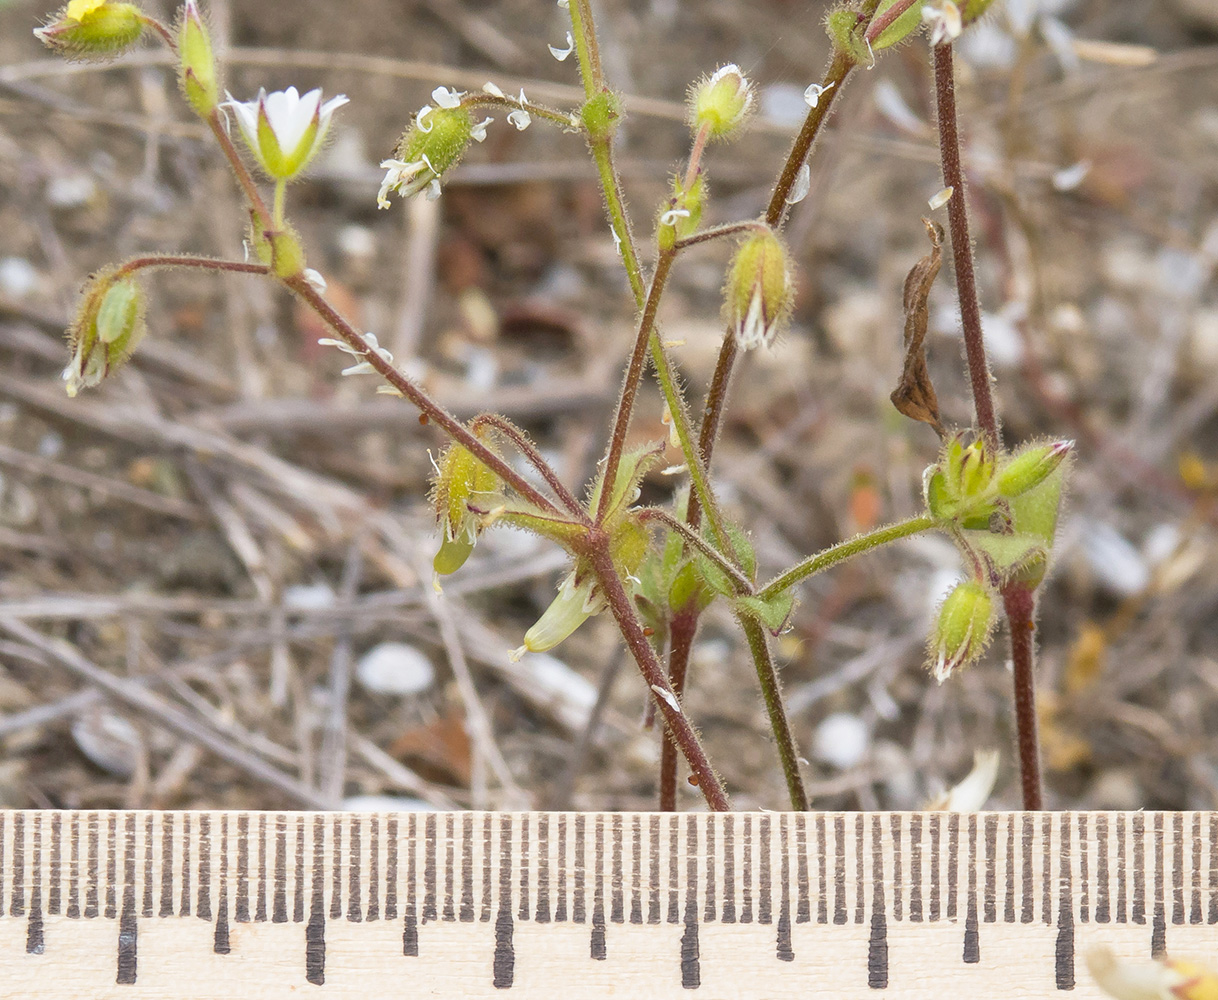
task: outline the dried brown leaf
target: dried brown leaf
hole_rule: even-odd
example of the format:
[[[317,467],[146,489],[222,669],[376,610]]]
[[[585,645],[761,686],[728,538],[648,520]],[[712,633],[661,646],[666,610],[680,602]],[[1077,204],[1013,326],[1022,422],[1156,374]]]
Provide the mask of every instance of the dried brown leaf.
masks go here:
[[[929,424],[942,439],[945,431],[940,419],[937,397],[926,365],[925,342],[929,320],[928,297],[942,264],[943,229],[938,224],[923,218],[932,247],[931,252],[916,263],[907,276],[904,287],[903,304],[905,316],[904,342],[906,350],[902,375],[890,398],[897,410],[910,419]]]

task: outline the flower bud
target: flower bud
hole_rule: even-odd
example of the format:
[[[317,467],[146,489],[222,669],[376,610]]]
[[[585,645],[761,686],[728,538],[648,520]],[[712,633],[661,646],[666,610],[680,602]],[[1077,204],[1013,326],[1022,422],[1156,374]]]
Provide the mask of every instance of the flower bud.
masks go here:
[[[746,119],[754,103],[753,87],[734,63],[718,68],[710,77],[704,79],[692,87],[688,98],[690,127],[696,132],[706,128],[709,138],[725,138],[731,136]]]
[[[136,5],[129,3],[117,3],[106,0],[72,0],[45,26],[35,29],[34,33],[44,45],[68,58],[76,59],[109,58],[136,44],[145,28],[144,16]]]
[[[232,110],[245,143],[266,174],[274,180],[291,180],[301,173],[323,145],[334,111],[349,101],[344,95],[339,95],[322,104],[322,90],[314,89],[301,96],[293,86],[267,95],[263,88],[255,101],[240,102],[230,98],[220,106]]]
[[[558,595],[536,623],[526,632],[523,645],[512,652],[512,660],[517,660],[526,652],[542,652],[554,648],[568,637],[590,617],[600,612],[606,605],[596,585],[596,578],[589,572],[582,572],[577,565],[560,584]]]
[[[725,291],[725,319],[732,329],[738,346],[743,350],[770,345],[791,312],[794,294],[786,249],[774,231],[767,230],[750,236],[739,247],[729,269]]]
[[[87,288],[75,322],[69,331],[73,358],[63,372],[67,394],[73,398],[82,387],[92,387],[116,369],[131,355],[144,333],[142,290],[132,277],[115,278],[114,272],[104,272],[94,277]]]
[[[377,203],[380,208],[389,208],[388,193],[395,190],[404,199],[424,191],[429,200],[438,197],[440,192],[440,178],[459,162],[474,135],[476,127],[469,109],[459,105],[452,107],[424,107],[400,139],[393,158],[381,162],[380,167],[388,170],[378,194]]]
[[[699,169],[693,183],[687,190],[680,175],[674,179],[673,194],[662,207],[657,226],[658,242],[661,250],[671,250],[677,241],[691,235],[699,228],[705,202],[705,185],[703,172]]]
[[[995,508],[994,484],[995,464],[982,440],[978,439],[966,447],[961,436],[957,435],[949,439],[942,450],[939,462],[927,470],[925,485],[925,497],[928,510],[932,517],[940,521],[957,520],[965,523],[967,527],[985,527]]]
[[[946,598],[940,608],[937,621],[928,644],[929,664],[935,679],[941,683],[955,671],[976,661],[982,654],[988,642],[995,615],[994,597],[979,583],[971,580],[959,584]]]
[[[179,63],[179,82],[186,100],[200,117],[207,118],[219,104],[219,88],[209,29],[200,14],[196,0],[188,0],[184,7],[178,33]]]
[[[461,567],[472,551],[482,527],[481,516],[469,509],[470,499],[490,500],[500,487],[497,475],[464,446],[454,442],[443,453],[437,463],[431,498],[441,533],[441,546],[433,561],[433,569],[439,575],[449,575]]]
[[[1010,459],[998,473],[996,486],[999,494],[1007,498],[1018,497],[1043,483],[1073,451],[1074,441],[1060,441],[1047,445],[1033,445],[1022,450]]]

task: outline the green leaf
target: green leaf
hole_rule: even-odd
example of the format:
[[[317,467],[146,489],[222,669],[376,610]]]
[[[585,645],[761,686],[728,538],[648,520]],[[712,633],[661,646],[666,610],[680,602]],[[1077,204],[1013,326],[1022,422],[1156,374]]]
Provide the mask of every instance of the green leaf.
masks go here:
[[[985,531],[965,530],[960,533],[966,545],[974,551],[980,553],[1001,577],[1005,578],[1020,567],[1045,554],[1045,546],[1038,536],[1017,533],[1006,535]]]
[[[750,596],[742,596],[735,599],[735,606],[739,612],[757,619],[772,633],[776,635],[785,627],[794,607],[794,593],[789,590],[767,600]]]

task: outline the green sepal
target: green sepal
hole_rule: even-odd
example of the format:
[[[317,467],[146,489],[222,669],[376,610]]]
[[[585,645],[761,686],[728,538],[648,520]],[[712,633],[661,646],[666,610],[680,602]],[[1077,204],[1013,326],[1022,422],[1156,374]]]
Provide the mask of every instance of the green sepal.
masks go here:
[[[873,51],[880,51],[901,43],[910,37],[920,28],[922,21],[922,2],[915,2],[891,24],[878,34],[872,44]],[[882,0],[876,11],[873,22],[881,17],[900,0]]]
[[[612,532],[614,523],[638,498],[642,480],[662,459],[665,446],[664,442],[655,442],[628,450],[621,456],[608,507],[605,512],[604,523]],[[588,508],[593,511],[599,510],[601,494],[604,487],[603,472],[598,475],[590,493]]]

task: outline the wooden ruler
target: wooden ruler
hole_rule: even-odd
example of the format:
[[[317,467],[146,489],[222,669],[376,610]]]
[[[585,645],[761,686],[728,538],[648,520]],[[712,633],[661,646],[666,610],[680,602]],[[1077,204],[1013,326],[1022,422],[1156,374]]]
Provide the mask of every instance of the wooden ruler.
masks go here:
[[[305,997],[592,998],[862,998],[887,992],[902,999],[1099,997],[1080,957],[1099,943],[1137,960],[1164,952],[1218,960],[1218,813],[815,813],[659,814],[649,813],[327,813],[0,811],[0,998],[134,998],[244,1000]]]

